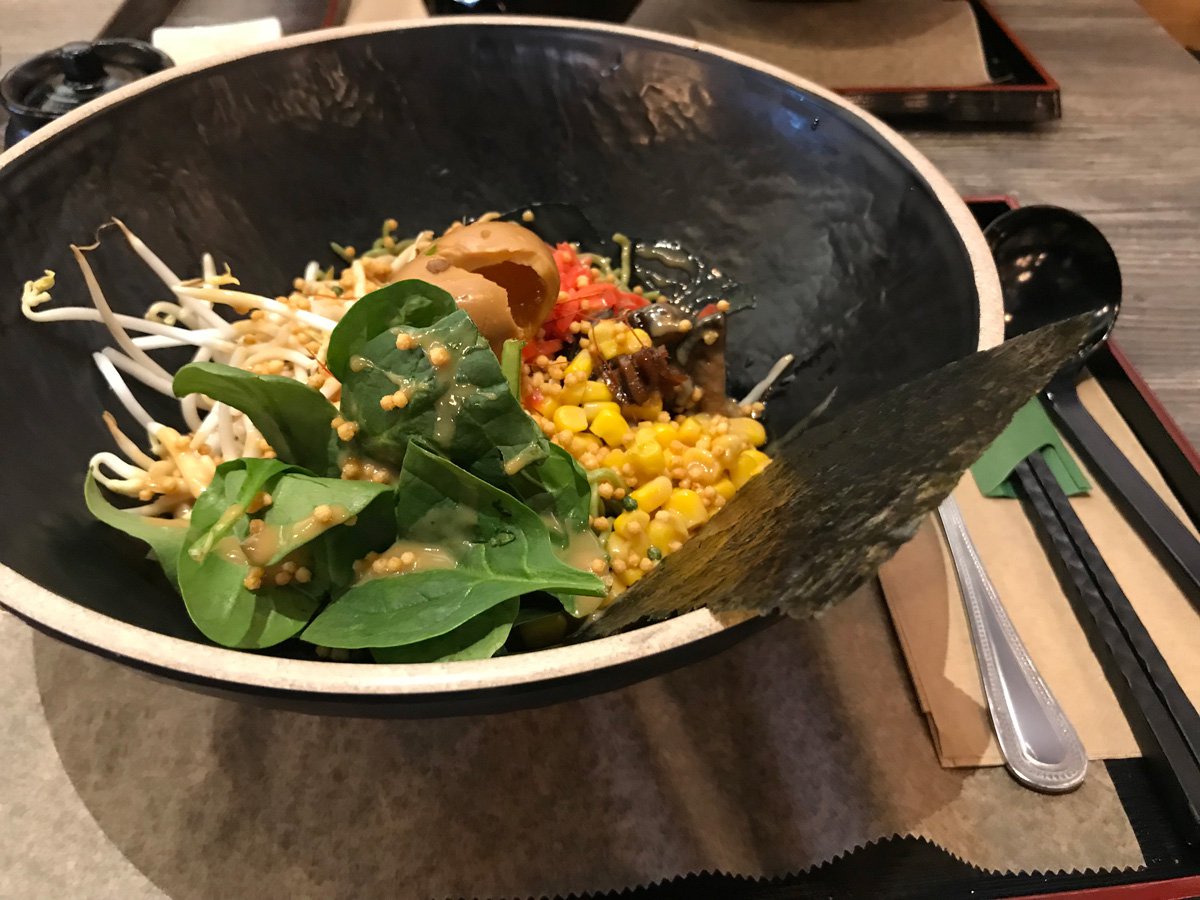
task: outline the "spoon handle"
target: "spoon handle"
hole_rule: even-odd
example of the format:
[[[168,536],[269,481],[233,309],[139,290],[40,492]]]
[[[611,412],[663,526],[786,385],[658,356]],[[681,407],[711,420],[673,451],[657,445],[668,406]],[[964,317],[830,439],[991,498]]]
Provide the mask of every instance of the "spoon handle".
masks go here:
[[[938,510],[957,574],[986,699],[1000,749],[1013,776],[1023,785],[1040,791],[1059,793],[1073,790],[1083,782],[1087,768],[1087,755],[1075,730],[1040,675],[1014,627],[978,555],[956,501],[948,496]]]
[[[1045,393],[1046,399],[1068,438],[1083,455],[1089,465],[1112,490],[1115,500],[1123,506],[1128,517],[1195,605],[1200,606],[1200,542],[1170,509],[1098,424],[1081,402],[1073,381],[1062,384],[1052,383]]]

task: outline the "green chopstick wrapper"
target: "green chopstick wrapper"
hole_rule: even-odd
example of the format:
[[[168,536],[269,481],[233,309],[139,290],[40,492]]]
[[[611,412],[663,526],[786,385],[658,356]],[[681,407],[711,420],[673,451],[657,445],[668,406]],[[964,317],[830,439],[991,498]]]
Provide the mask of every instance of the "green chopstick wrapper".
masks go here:
[[[1087,494],[1091,487],[1072,455],[1066,448],[1039,400],[1035,397],[1018,411],[1009,425],[970,469],[978,487],[985,496],[997,498],[1017,498],[1011,477],[1014,467],[1033,452],[1041,453],[1062,489],[1069,496]]]

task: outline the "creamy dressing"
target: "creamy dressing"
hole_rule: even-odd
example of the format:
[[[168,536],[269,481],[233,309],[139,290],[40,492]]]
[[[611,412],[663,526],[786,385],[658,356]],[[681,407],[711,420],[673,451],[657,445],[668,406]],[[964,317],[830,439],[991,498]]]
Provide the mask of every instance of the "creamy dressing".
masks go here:
[[[571,567],[590,572],[593,561],[597,559],[606,560],[606,554],[597,536],[590,528],[580,532],[574,532],[568,528],[562,529],[556,518],[551,515],[543,515],[542,520],[552,533],[562,530],[570,532],[567,546],[563,548],[553,545],[554,552],[558,559]],[[587,616],[596,611],[605,601],[605,597],[580,596],[572,597],[579,617]]]
[[[396,575],[405,575],[423,571],[453,569],[457,564],[456,558],[446,548],[425,542],[398,540],[382,552],[355,564],[356,578],[354,583],[359,584],[378,578]]]
[[[281,546],[305,544],[322,533],[347,521],[353,514],[343,505],[330,504],[326,506],[329,514],[319,517],[313,515],[285,525],[266,525],[246,538],[241,545],[246,559],[251,565],[266,566]]]
[[[319,518],[313,515],[285,525],[264,525],[241,542],[234,535],[226,535],[215,544],[211,551],[224,561],[236,565],[266,567],[282,546],[306,543],[325,531],[347,521],[352,515],[346,507],[332,504],[327,506],[329,513]],[[237,511],[240,518],[241,508],[235,505],[225,512]]]
[[[529,464],[543,459],[547,456],[546,452],[537,442],[531,442],[503,464],[503,470],[506,475],[512,476],[518,473]]]

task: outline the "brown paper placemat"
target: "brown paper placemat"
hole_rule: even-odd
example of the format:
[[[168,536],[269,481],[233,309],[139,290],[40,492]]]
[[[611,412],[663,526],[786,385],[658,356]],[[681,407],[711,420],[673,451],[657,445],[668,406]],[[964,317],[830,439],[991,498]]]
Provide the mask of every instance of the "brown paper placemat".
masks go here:
[[[1015,625],[1041,673],[1077,729],[1091,759],[1140,756],[1136,742],[1026,514],[1018,501],[984,498],[968,472],[955,493],[981,557]],[[939,527],[932,518],[879,574],[921,707],[928,718],[939,757],[945,766],[1001,765],[1002,761],[988,718],[955,574]],[[1123,517],[1091,473],[1092,495],[1072,499],[1072,504],[1192,702],[1200,704],[1200,616]],[[1144,449],[1097,382],[1089,379],[1079,386],[1084,405],[1183,521],[1188,521]]]
[[[861,591],[816,623],[781,622],[718,657],[620,691],[550,708],[489,717],[417,721],[356,720],[303,716],[193,694],[35,634],[36,684],[10,694],[0,718],[30,707],[23,692],[36,690],[59,759],[77,795],[117,850],[174,900],[220,896],[281,897],[332,895],[358,898],[402,896],[521,896],[618,889],[705,870],[766,877],[795,872],[894,833],[922,836],[975,865],[994,870],[1046,870],[1141,866],[1142,856],[1106,770],[1099,764],[1078,793],[1054,798],[1020,789],[1002,769],[950,770],[939,767],[910,692],[881,598],[875,588]],[[18,827],[27,834],[41,805],[38,784],[18,778],[11,808],[25,810]],[[0,743],[0,770],[19,771],[27,764]],[[19,642],[8,638],[0,649],[0,661],[14,662]],[[4,616],[0,637],[21,626]]]
[[[975,17],[966,0],[823,0],[819,2],[765,2],[761,0],[643,0],[627,24],[698,39],[754,56],[830,87],[883,87],[966,86],[990,83]],[[428,16],[421,0],[353,0],[345,21],[349,24]]]
[[[630,19],[629,24],[692,37],[762,59],[832,88],[869,87],[971,86],[990,83],[975,16],[966,0],[833,0],[829,2],[765,2],[761,0],[644,0]]]

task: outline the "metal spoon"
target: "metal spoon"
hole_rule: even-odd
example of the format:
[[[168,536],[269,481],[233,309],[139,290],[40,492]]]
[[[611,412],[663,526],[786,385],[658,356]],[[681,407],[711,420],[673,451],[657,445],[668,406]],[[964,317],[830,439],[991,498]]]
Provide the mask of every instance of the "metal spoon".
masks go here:
[[[1063,432],[1123,508],[1127,516],[1196,603],[1200,604],[1200,543],[1180,521],[1091,416],[1079,399],[1075,383],[1089,356],[1108,339],[1120,311],[1121,277],[1115,254],[1101,232],[1085,218],[1066,209],[1050,206],[1027,206],[1002,214],[984,230],[1000,275],[1006,319],[1006,337],[1013,337],[1054,321],[1089,312],[1096,323],[1087,345],[1053,379],[1043,395]]]

